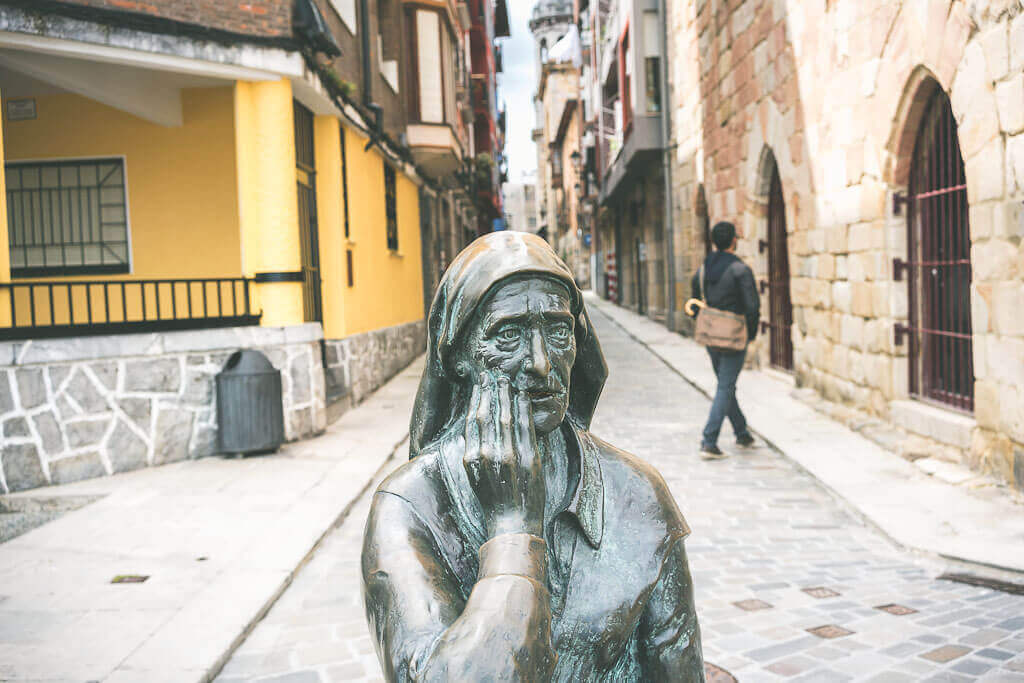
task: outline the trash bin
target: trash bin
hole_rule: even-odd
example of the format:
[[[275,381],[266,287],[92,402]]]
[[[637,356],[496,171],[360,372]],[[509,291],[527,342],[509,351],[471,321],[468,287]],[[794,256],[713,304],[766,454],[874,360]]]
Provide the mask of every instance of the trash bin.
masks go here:
[[[269,452],[277,449],[284,442],[284,431],[281,374],[272,365],[264,354],[254,350],[240,350],[230,355],[223,369],[216,377],[216,396],[218,423],[218,450],[223,453],[246,453]]]

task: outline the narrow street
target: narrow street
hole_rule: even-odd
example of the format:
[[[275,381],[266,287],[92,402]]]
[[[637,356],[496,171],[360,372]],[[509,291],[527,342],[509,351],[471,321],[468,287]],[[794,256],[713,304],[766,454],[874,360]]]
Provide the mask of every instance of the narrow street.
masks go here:
[[[727,426],[720,443],[733,456],[723,461],[705,462],[697,458],[699,435],[709,401],[600,312],[591,311],[610,367],[610,376],[592,428],[596,435],[652,461],[664,475],[693,530],[688,546],[704,640],[705,659],[731,672],[739,681],[1024,681],[1024,597],[937,579],[944,571],[965,571],[898,549],[788,460],[764,445],[749,453],[737,453]],[[216,680],[222,683],[253,680],[290,682],[381,680],[363,615],[358,576],[360,545],[369,493],[357,503],[345,522],[328,537],[277,603],[233,655]]]

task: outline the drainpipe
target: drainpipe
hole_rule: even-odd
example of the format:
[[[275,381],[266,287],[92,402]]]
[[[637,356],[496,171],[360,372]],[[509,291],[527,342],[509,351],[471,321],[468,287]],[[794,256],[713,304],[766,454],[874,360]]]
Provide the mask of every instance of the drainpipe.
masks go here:
[[[662,96],[661,110],[664,192],[665,205],[664,212],[667,283],[667,295],[666,326],[675,332],[676,275],[675,270],[673,197],[671,157],[675,146],[670,144],[671,134],[668,72],[669,68],[668,49],[668,37],[666,1],[662,0],[659,3],[659,12],[661,20],[661,60],[662,66],[660,75]]]
[[[362,55],[363,87],[362,100],[364,105],[371,113],[373,117],[373,127],[364,151],[368,150],[380,141],[383,129],[383,111],[380,105],[374,102],[372,96],[373,73],[372,69],[370,25],[369,16],[369,0],[360,0],[360,24]]]
[[[368,0],[360,0],[360,24],[362,55],[363,85],[363,91],[362,96],[363,104],[368,107],[372,104],[372,100],[371,45],[369,13],[369,4]]]

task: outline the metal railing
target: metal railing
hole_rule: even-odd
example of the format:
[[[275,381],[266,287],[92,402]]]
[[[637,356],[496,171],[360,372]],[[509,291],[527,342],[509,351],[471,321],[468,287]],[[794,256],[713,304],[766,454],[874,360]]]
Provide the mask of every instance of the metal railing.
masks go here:
[[[0,340],[9,340],[164,331],[257,325],[262,315],[252,312],[250,296],[250,280],[243,278],[200,278],[194,279],[47,281],[0,283]]]

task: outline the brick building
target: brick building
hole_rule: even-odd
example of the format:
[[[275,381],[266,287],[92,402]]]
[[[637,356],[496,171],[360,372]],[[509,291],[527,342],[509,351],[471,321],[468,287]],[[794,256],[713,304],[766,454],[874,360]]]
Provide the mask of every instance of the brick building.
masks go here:
[[[675,329],[688,324],[678,312],[689,294],[689,279],[706,252],[708,226],[719,220],[733,220],[742,232],[739,254],[753,267],[763,294],[764,329],[752,354],[755,363],[776,368],[798,386],[814,388],[828,398],[881,417],[954,450],[975,467],[1024,487],[1024,319],[1019,310],[1024,294],[1024,10],[1021,1],[875,0],[775,1],[670,0],[668,10],[674,247],[667,277]]]

